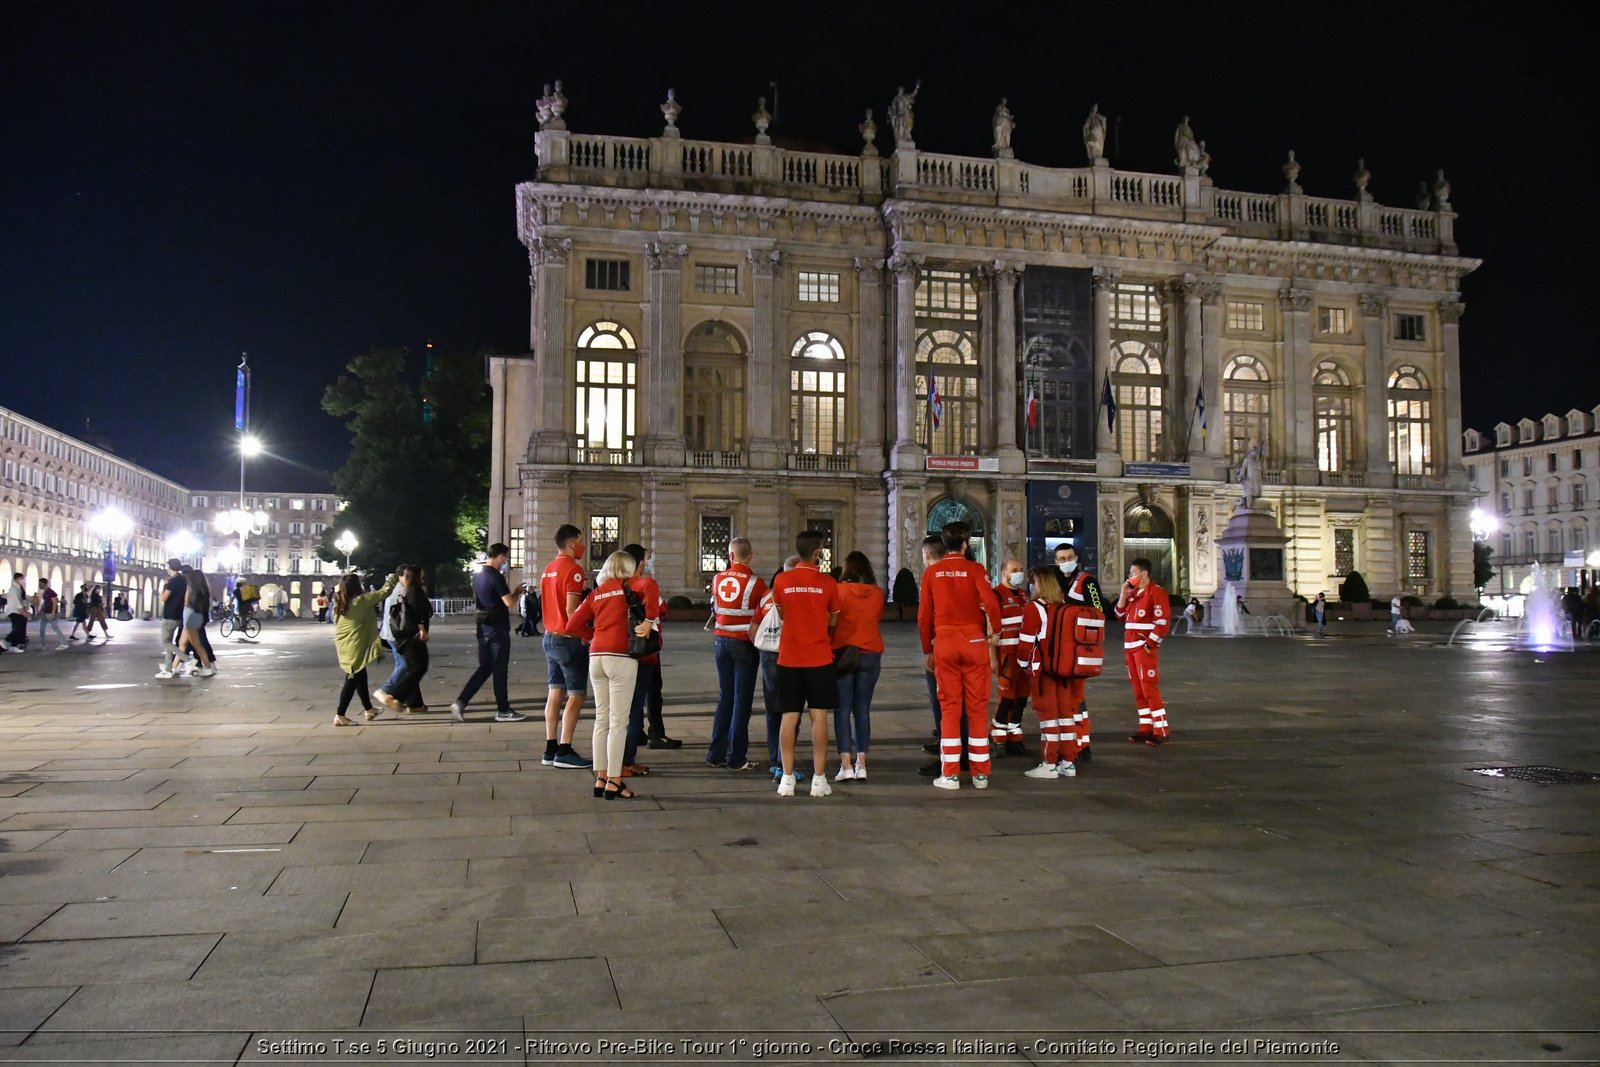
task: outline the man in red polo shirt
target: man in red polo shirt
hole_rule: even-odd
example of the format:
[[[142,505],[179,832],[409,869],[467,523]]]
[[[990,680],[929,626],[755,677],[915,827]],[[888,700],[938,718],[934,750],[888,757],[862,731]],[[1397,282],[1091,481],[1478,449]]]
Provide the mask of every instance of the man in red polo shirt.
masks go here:
[[[548,663],[548,692],[546,708],[546,748],[541,764],[564,769],[582,769],[592,767],[592,762],[579,756],[571,746],[588,685],[588,652],[582,639],[565,636],[568,619],[582,601],[586,588],[586,577],[580,561],[586,548],[582,533],[575,525],[563,524],[556,532],[557,557],[545,568],[540,582],[544,631],[543,647]]]
[[[796,550],[801,562],[775,579],[771,595],[781,621],[777,673],[777,690],[782,713],[781,754],[783,771],[778,788],[778,796],[794,796],[795,784],[795,754],[801,713],[809,709],[812,731],[813,756],[812,797],[823,797],[833,792],[827,780],[827,722],[838,702],[831,636],[840,611],[840,599],[835,579],[819,570],[818,561],[823,543],[822,536],[808,531],[796,537]]]
[[[999,643],[1002,627],[998,598],[982,565],[963,557],[969,533],[964,523],[950,523],[943,529],[947,555],[923,573],[918,621],[925,658],[925,668],[935,673],[941,709],[941,747],[942,775],[932,783],[940,789],[958,789],[963,731],[965,736],[973,786],[986,789],[991,768],[988,705],[990,689],[989,647]]]

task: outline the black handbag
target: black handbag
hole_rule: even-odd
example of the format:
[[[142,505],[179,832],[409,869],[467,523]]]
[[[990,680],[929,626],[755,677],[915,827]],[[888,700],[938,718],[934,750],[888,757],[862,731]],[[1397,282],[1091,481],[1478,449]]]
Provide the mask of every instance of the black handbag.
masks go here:
[[[836,674],[840,675],[854,673],[860,668],[860,650],[854,645],[845,645],[836,650],[834,656],[834,665]]]
[[[658,654],[661,649],[661,637],[658,629],[653,628],[648,636],[640,637],[634,632],[639,624],[647,621],[646,609],[642,598],[624,583],[623,590],[627,605],[629,621],[628,655],[634,659],[641,659]]]

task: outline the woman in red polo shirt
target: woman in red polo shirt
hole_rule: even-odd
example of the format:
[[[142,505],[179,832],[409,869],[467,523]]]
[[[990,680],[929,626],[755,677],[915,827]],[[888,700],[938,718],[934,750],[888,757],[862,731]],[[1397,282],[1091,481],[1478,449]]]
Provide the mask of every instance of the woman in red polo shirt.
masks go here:
[[[595,795],[608,799],[629,799],[637,795],[623,784],[622,773],[630,707],[638,674],[638,662],[628,655],[630,624],[625,585],[635,574],[636,564],[627,552],[614,552],[600,569],[595,590],[567,619],[563,636],[582,638],[586,630],[593,628],[589,640],[589,679],[596,703],[593,748],[597,765],[603,759],[604,773],[596,776]],[[657,595],[647,590],[644,596],[647,619],[658,619],[662,613]],[[636,628],[640,636],[646,635],[653,624],[647,621]]]
[[[838,703],[835,712],[835,731],[841,763],[835,781],[866,781],[866,757],[870,740],[870,706],[881,669],[881,659],[885,648],[880,629],[885,593],[876,583],[874,571],[867,557],[859,551],[852,551],[845,558],[839,586],[840,612],[832,637],[836,663],[843,648],[855,648],[856,665],[854,670],[837,674]]]

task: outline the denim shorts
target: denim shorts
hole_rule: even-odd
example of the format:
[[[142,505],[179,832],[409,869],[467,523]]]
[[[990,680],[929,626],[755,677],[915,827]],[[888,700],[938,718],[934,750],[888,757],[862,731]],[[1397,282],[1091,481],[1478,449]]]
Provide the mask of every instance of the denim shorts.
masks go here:
[[[193,609],[185,608],[182,623],[184,630],[201,630],[205,624],[205,615],[201,612]]]
[[[584,694],[588,685],[588,650],[580,640],[546,633],[543,639],[543,648],[548,664],[547,682],[550,689],[565,689],[569,694]]]

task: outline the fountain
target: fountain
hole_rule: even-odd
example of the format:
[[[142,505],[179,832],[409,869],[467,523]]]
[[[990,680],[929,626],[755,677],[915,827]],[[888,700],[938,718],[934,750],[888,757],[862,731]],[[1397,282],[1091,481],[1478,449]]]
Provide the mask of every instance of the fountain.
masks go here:
[[[1236,593],[1232,582],[1226,582],[1222,588],[1220,597],[1214,601],[1217,624],[1223,636],[1238,636],[1243,632],[1242,621]]]
[[[1526,599],[1524,641],[1535,648],[1548,649],[1569,644],[1567,629],[1562,623],[1561,613],[1556,595],[1549,586],[1547,577],[1542,567],[1536,562],[1532,565],[1531,589]]]

